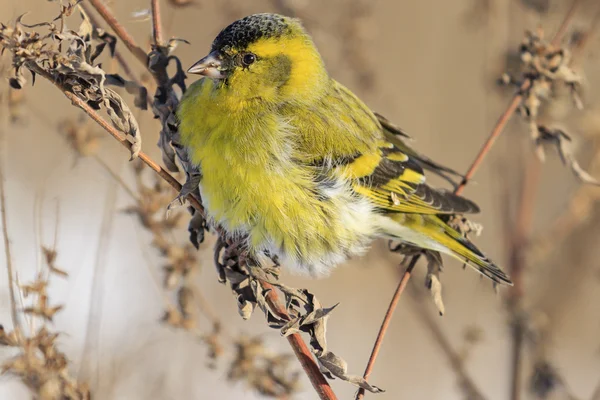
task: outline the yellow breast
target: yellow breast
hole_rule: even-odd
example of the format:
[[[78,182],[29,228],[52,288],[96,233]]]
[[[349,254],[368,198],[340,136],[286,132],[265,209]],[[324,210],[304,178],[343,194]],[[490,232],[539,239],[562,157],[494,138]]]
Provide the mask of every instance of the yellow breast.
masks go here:
[[[368,224],[370,204],[358,201],[343,182],[324,182],[316,178],[317,171],[313,167],[297,162],[299,156],[294,140],[296,127],[288,117],[266,110],[242,108],[237,112],[225,112],[224,108],[229,100],[221,98],[212,81],[205,79],[191,86],[182,102],[179,112],[181,137],[184,145],[188,147],[192,161],[201,167],[201,193],[209,214],[230,233],[237,232],[248,235],[251,248],[258,250],[269,250],[281,256],[288,262],[308,268],[328,268],[344,259],[347,255],[361,250],[364,233],[369,233]]]

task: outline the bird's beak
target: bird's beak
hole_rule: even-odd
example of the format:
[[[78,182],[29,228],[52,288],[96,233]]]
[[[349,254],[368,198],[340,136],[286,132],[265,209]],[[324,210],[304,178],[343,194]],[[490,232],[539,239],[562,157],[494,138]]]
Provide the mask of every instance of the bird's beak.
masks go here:
[[[223,79],[227,76],[223,73],[225,72],[222,66],[221,56],[216,52],[211,52],[211,53],[194,64],[189,68],[187,72],[191,74],[199,74],[210,78],[217,79]]]

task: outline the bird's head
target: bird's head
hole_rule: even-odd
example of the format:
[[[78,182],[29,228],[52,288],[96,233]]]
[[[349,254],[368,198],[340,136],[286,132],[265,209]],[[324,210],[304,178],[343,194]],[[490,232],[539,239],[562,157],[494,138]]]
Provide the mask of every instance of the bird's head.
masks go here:
[[[199,74],[218,81],[242,101],[256,99],[267,101],[306,101],[318,95],[325,87],[328,77],[321,58],[311,39],[298,20],[275,14],[264,14],[251,15],[236,21],[221,31],[213,42],[210,53],[192,66],[187,73]]]

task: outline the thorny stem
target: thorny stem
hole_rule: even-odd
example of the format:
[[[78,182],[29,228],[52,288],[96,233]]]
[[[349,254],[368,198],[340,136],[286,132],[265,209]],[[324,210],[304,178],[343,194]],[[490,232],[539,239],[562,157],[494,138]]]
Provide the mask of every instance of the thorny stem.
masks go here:
[[[16,300],[14,286],[15,284],[14,279],[12,259],[10,248],[10,240],[8,236],[8,230],[6,214],[6,202],[4,181],[3,166],[0,164],[0,201],[2,224],[2,228],[6,259],[6,265],[10,300],[11,310],[11,316],[13,325],[13,329],[17,334],[17,338],[20,338],[21,329],[20,322],[17,311]]]
[[[463,191],[467,184],[474,175],[500,135],[508,122],[521,103],[525,91],[529,89],[532,83],[530,80],[525,80],[518,91],[514,96],[507,108],[502,114],[467,171],[461,183],[453,193],[460,195]],[[407,269],[402,276],[382,323],[365,372],[364,378],[367,379],[367,372],[370,372],[377,356],[380,347],[389,325],[390,320],[407,283],[411,276],[412,270]],[[553,45],[558,45],[564,36],[579,4],[581,0],[574,0],[571,7],[560,26],[551,43]],[[364,390],[360,389],[356,398],[358,400],[364,396]],[[418,260],[420,256],[416,255],[411,262]]]
[[[141,47],[136,44],[135,40],[120,23],[113,14],[101,0],[88,0],[89,2],[107,23],[136,58],[145,66],[147,66],[147,54]]]

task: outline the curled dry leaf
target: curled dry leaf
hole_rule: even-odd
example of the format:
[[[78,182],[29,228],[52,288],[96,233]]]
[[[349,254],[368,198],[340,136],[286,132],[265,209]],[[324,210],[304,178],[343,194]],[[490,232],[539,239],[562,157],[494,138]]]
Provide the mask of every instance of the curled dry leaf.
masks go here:
[[[219,237],[215,249],[215,259],[221,283],[228,282],[236,297],[240,314],[244,319],[248,319],[257,307],[263,312],[270,327],[280,330],[284,336],[302,332],[307,333],[310,337],[310,345],[321,367],[330,378],[337,377],[373,392],[381,392],[381,389],[371,385],[359,376],[348,375],[346,362],[340,357],[327,350],[326,329],[327,318],[337,305],[329,308],[324,308],[315,296],[309,290],[292,288],[278,282],[279,268],[277,264],[270,267],[259,266],[257,261],[248,257],[244,244],[244,239],[229,240]],[[285,315],[276,309],[268,298],[272,289],[264,287],[267,283],[283,294],[285,298],[286,311]]]
[[[442,287],[440,277],[443,267],[443,262],[439,252],[431,251],[425,251],[425,255],[427,259],[427,272],[425,280],[425,286],[429,291],[434,303],[437,308],[440,315],[445,314],[445,308],[442,297]]]
[[[571,144],[572,140],[570,136],[560,129],[551,129],[541,125],[537,126],[538,136],[535,142],[537,148],[542,150],[544,145],[551,145],[556,149],[563,163],[568,166],[578,179],[585,183],[596,185],[600,185],[599,181],[584,170],[581,167],[573,155],[573,150]]]
[[[114,55],[115,38],[102,31],[94,28],[86,14],[81,10],[82,21],[77,32],[66,28],[65,17],[71,14],[74,4],[69,3],[69,7],[63,7],[60,16],[60,27],[53,23],[44,23],[27,25],[22,22],[23,16],[18,18],[14,27],[0,25],[0,45],[3,50],[9,50],[12,54],[12,63],[14,70],[14,75],[10,82],[13,87],[22,87],[25,81],[23,70],[28,69],[35,80],[36,74],[43,74],[49,77],[64,90],[72,93],[86,102],[94,109],[105,108],[113,125],[125,134],[131,145],[132,158],[136,157],[141,148],[141,138],[138,125],[127,105],[115,92],[105,86],[117,79],[113,77],[107,82],[106,74],[95,61],[107,46]],[[23,28],[36,28],[47,30],[45,34],[35,31],[28,31]]]
[[[583,183],[598,185],[599,181],[583,170],[573,155],[573,150],[570,145],[571,137],[561,130],[547,128],[537,122],[541,107],[545,104],[554,101],[557,85],[561,84],[569,89],[574,106],[579,110],[583,109],[583,102],[580,95],[583,78],[570,66],[571,60],[571,52],[566,48],[554,46],[545,39],[541,29],[536,32],[526,32],[526,36],[520,47],[521,71],[522,79],[517,79],[505,73],[500,81],[502,84],[520,87],[526,79],[530,82],[529,88],[522,93],[523,100],[520,106],[519,110],[528,123],[530,135],[535,144],[535,150],[539,159],[545,161],[544,144],[551,144],[556,148],[562,160]]]
[[[449,225],[460,233],[464,237],[468,239],[470,234],[474,234],[476,236],[480,236],[483,230],[483,226],[468,219],[462,215],[458,214],[454,214],[449,216],[446,221],[448,225]]]

